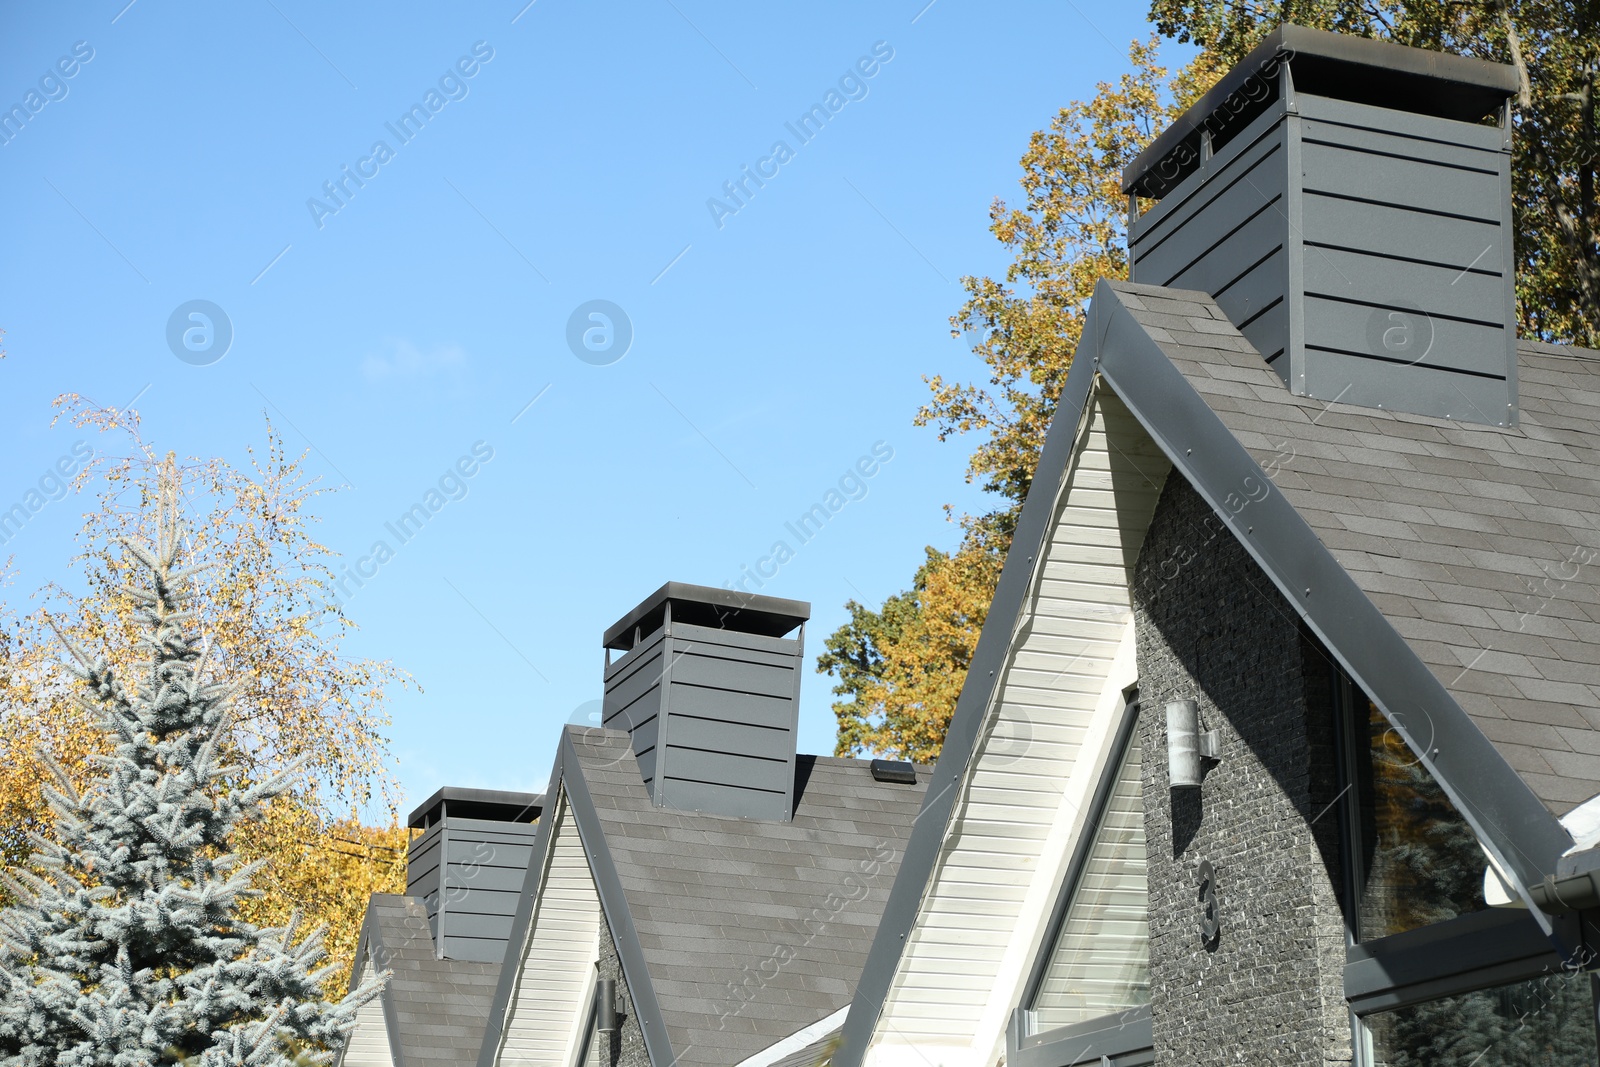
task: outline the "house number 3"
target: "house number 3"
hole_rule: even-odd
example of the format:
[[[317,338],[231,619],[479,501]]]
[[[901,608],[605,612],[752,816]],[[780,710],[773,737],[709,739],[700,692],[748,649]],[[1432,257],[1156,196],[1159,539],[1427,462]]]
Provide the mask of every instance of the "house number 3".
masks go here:
[[[1202,908],[1199,926],[1203,944],[1209,946],[1215,941],[1220,931],[1220,923],[1216,899],[1215,869],[1209,860],[1203,859],[1199,863],[1197,872],[1199,886],[1198,899]]]

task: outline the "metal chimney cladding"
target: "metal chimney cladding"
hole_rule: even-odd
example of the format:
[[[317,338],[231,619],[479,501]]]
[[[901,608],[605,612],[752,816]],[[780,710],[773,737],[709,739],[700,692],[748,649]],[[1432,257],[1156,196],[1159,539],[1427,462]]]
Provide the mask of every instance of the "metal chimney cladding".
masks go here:
[[[407,827],[424,831],[410,842],[407,855],[407,895],[422,897],[425,903],[438,958],[498,963],[502,959],[522,887],[544,798],[535,794],[445,786],[411,812]]]
[[[1130,196],[1130,271],[1135,282],[1208,292],[1296,395],[1493,425],[1515,424],[1517,403],[1513,233],[1511,219],[1509,98],[1519,89],[1515,69],[1484,61],[1285,25],[1269,36],[1124,170],[1122,186]]]
[[[804,626],[811,609],[807,603],[681,583],[667,583],[607,630],[603,639],[606,655],[602,726],[630,733],[640,770],[655,806],[734,817],[786,821],[792,817],[796,766],[796,747]]]

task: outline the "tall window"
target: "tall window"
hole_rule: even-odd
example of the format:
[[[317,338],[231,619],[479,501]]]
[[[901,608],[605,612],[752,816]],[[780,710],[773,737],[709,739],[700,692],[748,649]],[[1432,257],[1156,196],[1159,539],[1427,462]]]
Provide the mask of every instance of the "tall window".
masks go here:
[[[1100,811],[1091,846],[1074,878],[1070,899],[1031,1006],[1040,1031],[1090,1020],[1149,1002],[1148,895],[1141,776],[1141,749],[1136,726],[1129,730],[1116,777]]]
[[[1452,942],[1493,927],[1491,916],[1470,917],[1489,908],[1482,893],[1487,859],[1471,828],[1424,765],[1373,702],[1346,679],[1341,678],[1348,847],[1345,856],[1354,908],[1349,914],[1351,939],[1366,944],[1425,927],[1439,927],[1424,940],[1404,949],[1407,938],[1388,943],[1392,973],[1408,975],[1414,983],[1424,975],[1441,994],[1453,986],[1458,991],[1420,1003],[1367,1015],[1355,1023],[1356,1063],[1360,1067],[1597,1067],[1595,991],[1591,976],[1563,969],[1557,956],[1530,961],[1545,972],[1525,980],[1480,989],[1486,980],[1504,983],[1510,974],[1452,969]],[[1430,742],[1426,720],[1407,726],[1421,744]]]
[[[1370,700],[1350,686],[1350,774],[1354,808],[1356,916],[1357,940],[1366,941],[1438,923],[1486,908],[1482,887],[1486,860],[1473,831],[1401,736]]]

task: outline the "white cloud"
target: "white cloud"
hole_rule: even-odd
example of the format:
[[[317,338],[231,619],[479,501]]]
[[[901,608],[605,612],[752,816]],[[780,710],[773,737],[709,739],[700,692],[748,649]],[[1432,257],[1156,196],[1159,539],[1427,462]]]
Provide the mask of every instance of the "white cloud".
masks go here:
[[[459,345],[452,344],[436,345],[424,352],[407,340],[397,340],[390,343],[388,355],[369,354],[362,362],[361,369],[364,377],[370,382],[412,379],[456,373],[465,365],[466,355]]]

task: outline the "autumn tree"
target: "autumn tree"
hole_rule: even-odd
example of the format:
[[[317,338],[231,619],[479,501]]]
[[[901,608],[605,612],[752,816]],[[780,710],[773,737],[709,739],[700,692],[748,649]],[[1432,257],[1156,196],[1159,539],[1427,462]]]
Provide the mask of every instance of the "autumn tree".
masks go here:
[[[930,549],[909,590],[890,597],[878,611],[850,601],[851,621],[830,636],[818,668],[835,676],[838,755],[877,753],[925,761],[937,756],[960,690],[1081,333],[1089,300],[1100,277],[1126,278],[1126,200],[1119,185],[1122,168],[1193,99],[1211,85],[1221,71],[1204,55],[1170,81],[1152,40],[1130,46],[1131,71],[1114,83],[1102,83],[1093,99],[1067,105],[1031,140],[1022,160],[1022,201],[1014,206],[998,198],[990,208],[990,230],[1012,258],[1003,278],[964,276],[965,302],[951,320],[952,336],[965,339],[988,373],[984,384],[927,378],[932,398],[915,416],[917,425],[937,427],[940,439],[977,434],[966,476],[993,495],[996,506],[986,514],[961,516],[962,540],[954,554]]]
[[[227,744],[249,781],[264,781],[291,765],[299,767],[292,788],[267,802],[264,817],[241,826],[234,845],[245,861],[267,861],[256,881],[267,892],[242,903],[244,918],[264,926],[283,925],[296,907],[328,924],[327,947],[338,968],[329,985],[343,988],[369,892],[403,892],[406,832],[392,816],[397,798],[384,740],[386,686],[407,681],[391,665],[343,656],[342,639],[354,626],[331,606],[331,552],[312,537],[313,504],[322,491],[268,423],[266,446],[241,469],[216,458],[177,466],[185,510],[198,519],[186,534],[188,552],[215,565],[198,577],[197,622],[215,643],[215,663],[239,684]],[[101,410],[75,396],[59,401],[62,416],[128,446],[121,455],[103,455],[77,475],[73,488],[95,499],[80,531],[81,586],[71,590],[55,584],[35,594],[39,607],[26,615],[0,618],[0,852],[8,865],[26,862],[31,834],[52,832],[43,790],[52,778],[44,752],[77,784],[85,781],[105,741],[55,670],[55,637],[45,622],[46,609],[69,640],[103,650],[110,664],[126,673],[137,656],[138,625],[123,591],[131,561],[103,547],[126,538],[152,537],[160,460],[140,436],[136,413]],[[379,826],[364,826],[353,812],[379,812]]]
[[[1151,17],[1162,33],[1200,46],[1220,64],[1233,64],[1282,21],[1515,65],[1522,85],[1515,103],[1512,174],[1518,308],[1522,335],[1600,349],[1600,205],[1596,205],[1600,142],[1596,119],[1600,71],[1600,5],[1588,0],[1382,0],[1229,0],[1152,0]]]
[[[369,982],[335,1003],[324,996],[322,930],[303,930],[296,914],[277,928],[255,924],[241,914],[261,862],[247,864],[229,850],[237,830],[264,815],[267,802],[292,788],[291,768],[266,776],[246,769],[233,727],[237,687],[229,681],[194,588],[203,570],[185,549],[176,463],[164,463],[153,541],[124,538],[117,546],[126,579],[116,593],[134,627],[133,662],[124,670],[100,650],[60,634],[73,701],[99,739],[88,780],[79,784],[46,758],[54,782],[46,792],[55,833],[37,836],[33,867],[7,880],[14,903],[0,914],[0,1062],[17,1067],[187,1064],[199,1067],[276,1067],[329,1063],[345,1042],[360,1007],[378,994],[382,983]],[[107,621],[106,634],[122,632],[121,618]]]

